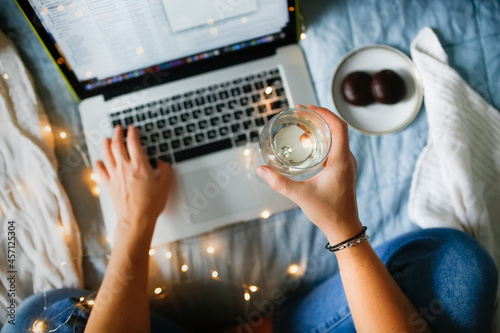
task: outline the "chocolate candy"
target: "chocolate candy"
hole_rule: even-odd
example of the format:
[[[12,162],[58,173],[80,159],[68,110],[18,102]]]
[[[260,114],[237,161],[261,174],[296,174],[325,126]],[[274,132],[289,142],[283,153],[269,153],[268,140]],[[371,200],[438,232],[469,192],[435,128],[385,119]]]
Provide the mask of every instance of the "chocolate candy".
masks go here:
[[[406,87],[404,82],[400,76],[394,72],[388,69],[377,72],[373,77],[371,83],[371,93],[377,102],[384,104],[394,104],[399,102],[405,97],[406,93]]]
[[[372,87],[371,89],[372,80],[371,76],[365,72],[357,71],[359,72],[354,72],[345,77],[342,83],[341,88],[342,95],[347,102],[354,105],[359,106],[364,106],[369,104],[374,101],[372,94]]]

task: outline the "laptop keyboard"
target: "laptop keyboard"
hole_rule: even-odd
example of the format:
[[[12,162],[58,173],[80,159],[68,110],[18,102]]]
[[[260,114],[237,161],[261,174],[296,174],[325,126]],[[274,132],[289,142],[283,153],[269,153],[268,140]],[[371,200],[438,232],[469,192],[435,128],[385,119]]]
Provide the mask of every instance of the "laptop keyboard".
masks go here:
[[[110,114],[112,126],[121,125],[125,130],[132,125],[138,128],[141,135],[141,141],[153,167],[156,167],[156,158],[171,163],[177,163],[197,157],[222,150],[245,145],[249,142],[257,142],[261,127],[277,113],[288,107],[288,103],[285,93],[281,76],[278,69],[272,69],[241,78],[210,85],[204,88],[165,98],[160,100]]]

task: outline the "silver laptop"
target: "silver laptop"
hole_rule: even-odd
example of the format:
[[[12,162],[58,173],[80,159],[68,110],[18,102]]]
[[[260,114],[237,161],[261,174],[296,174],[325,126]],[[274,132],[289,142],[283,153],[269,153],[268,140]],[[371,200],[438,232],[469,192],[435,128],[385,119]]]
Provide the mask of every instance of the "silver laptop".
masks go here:
[[[143,145],[152,165],[159,159],[172,163],[177,174],[174,192],[157,223],[153,239],[153,246],[203,233],[225,225],[264,217],[294,207],[293,203],[271,190],[254,172],[259,163],[258,136],[263,125],[276,113],[295,104],[317,104],[302,51],[296,43],[298,38],[298,7],[293,0],[187,0],[91,1],[77,0],[64,2],[56,1],[17,0],[19,4],[81,103],[79,109],[92,163],[102,158],[102,140],[111,135],[114,126],[119,124],[126,128],[133,125],[139,128]],[[99,196],[107,233],[113,238],[116,220],[112,202],[103,187]]]

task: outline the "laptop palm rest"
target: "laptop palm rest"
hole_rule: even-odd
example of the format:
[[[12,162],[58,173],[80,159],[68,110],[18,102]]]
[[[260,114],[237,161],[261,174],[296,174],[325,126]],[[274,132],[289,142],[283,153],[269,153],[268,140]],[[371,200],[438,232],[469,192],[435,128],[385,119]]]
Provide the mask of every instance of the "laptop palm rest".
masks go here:
[[[255,185],[255,179],[247,177],[243,166],[234,160],[230,160],[218,166],[188,173],[183,175],[181,183],[187,207],[183,207],[184,210],[188,210],[191,222],[196,224],[234,214],[234,212],[243,212],[255,209],[262,204],[258,191]]]

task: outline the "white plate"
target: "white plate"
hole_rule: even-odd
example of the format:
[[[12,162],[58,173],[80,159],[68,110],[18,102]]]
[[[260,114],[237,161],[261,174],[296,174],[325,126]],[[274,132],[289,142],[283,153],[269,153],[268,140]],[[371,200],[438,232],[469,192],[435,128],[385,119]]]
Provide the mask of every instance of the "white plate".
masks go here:
[[[406,55],[394,48],[383,45],[371,45],[354,50],[345,55],[334,72],[331,89],[334,104],[340,116],[352,127],[364,133],[379,135],[396,132],[404,128],[411,123],[418,113],[422,104],[423,94],[420,77],[415,65]],[[381,104],[376,102],[363,107],[351,105],[344,100],[341,91],[341,85],[344,78],[349,74],[356,71],[363,71],[372,74],[384,69],[389,69],[400,75],[405,83],[407,92],[403,100],[393,105]]]

